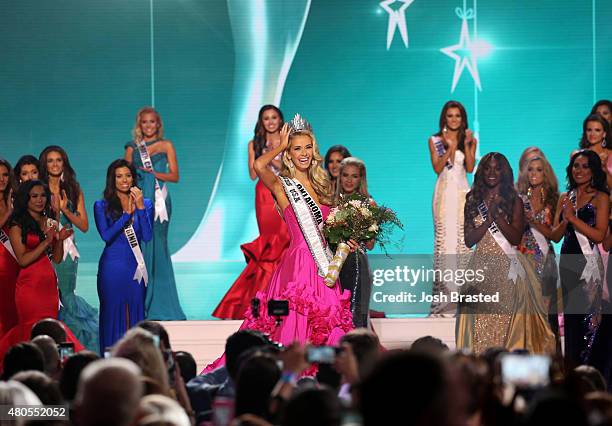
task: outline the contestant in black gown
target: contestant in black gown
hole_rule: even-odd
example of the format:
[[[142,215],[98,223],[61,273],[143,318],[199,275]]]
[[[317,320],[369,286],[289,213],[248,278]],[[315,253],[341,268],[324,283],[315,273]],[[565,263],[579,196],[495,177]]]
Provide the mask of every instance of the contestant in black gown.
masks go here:
[[[605,173],[602,169],[601,160],[595,152],[588,150],[581,150],[572,155],[567,171],[568,191],[560,196],[551,239],[559,241],[563,235],[559,269],[563,295],[565,342],[565,357],[569,365],[592,364],[597,355],[595,343],[597,339],[601,321],[603,278],[603,265],[596,245],[604,240],[608,224],[609,199]]]
[[[340,281],[343,289],[351,291],[351,310],[353,318],[353,323],[356,328],[363,327],[368,327],[369,319],[369,308],[372,285],[371,273],[366,250],[371,250],[374,244],[373,240],[358,248],[356,242],[349,242],[350,245],[354,245],[356,250],[351,251],[347,257],[340,272]],[[336,201],[342,195],[347,195],[358,193],[369,197],[367,186],[366,171],[365,165],[362,160],[354,157],[347,157],[341,161],[338,173],[338,184],[336,190]]]

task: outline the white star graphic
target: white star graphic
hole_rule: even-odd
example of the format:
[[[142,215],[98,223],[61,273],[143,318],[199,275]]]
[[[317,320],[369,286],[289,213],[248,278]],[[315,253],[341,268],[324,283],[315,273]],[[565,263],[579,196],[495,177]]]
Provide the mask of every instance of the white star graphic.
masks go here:
[[[453,80],[451,92],[453,93],[465,67],[467,67],[475,83],[479,90],[482,90],[477,66],[476,51],[475,47],[471,41],[468,26],[467,19],[462,19],[462,25],[459,43],[455,45],[440,49],[440,51],[455,60],[455,64]],[[463,50],[468,52],[460,52],[460,55],[454,52]]]
[[[409,42],[405,15],[405,11],[415,0],[399,0],[402,4],[396,11],[389,6],[397,0],[385,0],[379,3],[380,5],[389,15],[387,38],[387,50],[389,50],[391,44],[397,28],[399,28],[400,34],[404,43],[405,47],[408,47]]]

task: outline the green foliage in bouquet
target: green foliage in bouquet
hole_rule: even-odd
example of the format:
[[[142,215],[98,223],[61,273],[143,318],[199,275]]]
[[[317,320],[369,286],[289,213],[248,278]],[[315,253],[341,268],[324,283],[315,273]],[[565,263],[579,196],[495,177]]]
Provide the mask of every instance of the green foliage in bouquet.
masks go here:
[[[345,196],[341,196],[339,203],[332,209],[323,226],[323,234],[331,245],[336,245],[341,242],[345,242],[352,239],[358,242],[365,242],[373,239],[382,247],[389,242],[389,236],[394,226],[403,229],[402,224],[393,210],[383,206],[377,206],[370,198],[358,193]]]

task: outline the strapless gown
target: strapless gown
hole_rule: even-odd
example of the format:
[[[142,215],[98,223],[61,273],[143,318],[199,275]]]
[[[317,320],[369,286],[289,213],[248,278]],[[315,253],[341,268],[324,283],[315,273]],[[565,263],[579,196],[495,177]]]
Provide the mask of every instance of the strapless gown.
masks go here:
[[[255,205],[257,221],[260,235],[253,241],[241,246],[247,263],[246,267],[235,281],[212,314],[215,318],[226,319],[242,319],[249,308],[252,298],[260,291],[264,291],[268,285],[282,255],[289,244],[289,235],[286,226],[276,208],[274,199],[271,193],[259,179],[256,185]]]
[[[254,329],[267,334],[274,340],[287,346],[295,341],[317,345],[337,345],[341,337],[353,328],[350,306],[350,292],[342,289],[338,281],[332,289],[324,285],[324,278],[318,275],[317,266],[302,233],[293,209],[290,205],[285,208],[283,215],[291,240],[276,269],[266,290],[257,293],[256,297],[260,300],[260,311],[256,318],[249,308],[245,314],[245,320],[239,329]],[[267,315],[267,301],[272,300],[289,300],[289,315],[282,318],[280,325],[276,325],[276,318]],[[224,363],[224,357],[221,357],[207,367],[204,371],[211,371]],[[324,221],[330,210],[329,206],[321,205]]]
[[[15,303],[18,320],[17,324],[3,336],[0,342],[0,361],[4,358],[4,354],[12,346],[21,342],[30,340],[30,335],[33,325],[41,319],[50,318],[58,319],[59,297],[56,273],[47,255],[43,254],[35,261],[26,267],[20,269],[15,286]],[[75,351],[83,351],[84,347],[65,324],[66,340],[75,344]],[[40,243],[39,235],[27,234],[26,245],[27,250],[34,250]]]

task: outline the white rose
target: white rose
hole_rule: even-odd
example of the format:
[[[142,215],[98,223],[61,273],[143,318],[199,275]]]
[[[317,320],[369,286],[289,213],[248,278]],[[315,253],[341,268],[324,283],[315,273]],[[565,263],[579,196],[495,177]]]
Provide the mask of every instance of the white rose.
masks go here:
[[[368,229],[368,231],[373,232],[377,232],[379,228],[377,224],[372,224]]]
[[[372,216],[372,214],[370,210],[368,208],[364,207],[360,207],[359,210],[363,217],[367,218]]]

